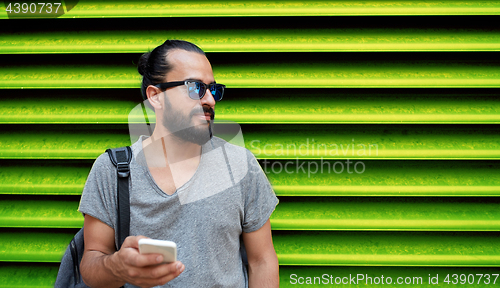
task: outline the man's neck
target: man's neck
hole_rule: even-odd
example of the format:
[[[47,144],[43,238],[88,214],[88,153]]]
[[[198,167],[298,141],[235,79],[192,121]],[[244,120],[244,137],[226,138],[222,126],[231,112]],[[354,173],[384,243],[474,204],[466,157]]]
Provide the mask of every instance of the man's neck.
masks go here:
[[[159,133],[155,130],[151,136],[151,137],[143,141],[143,148],[148,159],[148,163],[159,163],[157,162],[167,163],[166,160],[170,164],[180,163],[184,161],[190,162],[192,161],[199,162],[201,151],[201,146],[195,143],[183,141],[174,135],[167,133]],[[163,161],[160,159],[166,159]]]

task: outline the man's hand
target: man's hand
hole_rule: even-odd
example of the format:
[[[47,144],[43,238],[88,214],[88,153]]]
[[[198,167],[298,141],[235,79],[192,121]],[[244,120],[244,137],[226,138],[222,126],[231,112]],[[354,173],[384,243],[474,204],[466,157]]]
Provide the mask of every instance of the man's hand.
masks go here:
[[[105,267],[112,271],[114,275],[128,283],[143,287],[151,287],[165,284],[173,279],[184,271],[184,265],[179,261],[167,264],[160,264],[163,260],[163,256],[159,254],[147,254],[143,255],[139,253],[138,246],[139,239],[147,239],[147,237],[141,236],[128,236],[125,240],[120,250],[111,256],[106,258],[104,262]]]
[[[120,287],[127,283],[142,287],[151,287],[165,284],[179,275],[184,271],[184,265],[178,261],[167,264],[160,264],[163,260],[162,254],[147,254],[143,255],[139,253],[138,244],[139,239],[148,238],[143,236],[130,236],[126,238],[120,250],[116,252],[114,240],[114,230],[104,223],[99,220],[88,215],[85,215],[84,232],[85,250],[80,264],[83,281],[90,287]]]

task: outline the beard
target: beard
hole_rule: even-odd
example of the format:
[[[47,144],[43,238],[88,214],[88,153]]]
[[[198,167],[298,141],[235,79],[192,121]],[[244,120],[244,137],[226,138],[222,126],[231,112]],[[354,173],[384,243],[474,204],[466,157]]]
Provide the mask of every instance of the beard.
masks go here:
[[[193,109],[187,116],[178,111],[174,110],[166,97],[165,99],[165,108],[163,114],[163,126],[169,131],[179,140],[183,142],[188,142],[202,145],[211,139],[213,135],[212,130],[215,111],[210,107],[204,106]],[[205,123],[197,125],[192,124],[192,120],[195,114],[208,113],[210,114],[210,121],[207,120],[205,125]]]

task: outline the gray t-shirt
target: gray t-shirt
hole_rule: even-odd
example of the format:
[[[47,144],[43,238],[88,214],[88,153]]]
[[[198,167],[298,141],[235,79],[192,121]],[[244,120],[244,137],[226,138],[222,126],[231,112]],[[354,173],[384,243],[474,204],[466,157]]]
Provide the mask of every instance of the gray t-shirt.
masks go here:
[[[254,156],[249,150],[229,143],[215,136],[203,146],[199,165],[193,177],[171,195],[164,193],[155,182],[146,164],[141,142],[148,137],[142,136],[132,146],[133,157],[130,166],[130,207],[131,212],[130,235],[143,235],[151,238],[174,241],[177,245],[177,257],[185,266],[185,270],[179,276],[162,287],[248,287],[247,271],[240,254],[240,236],[242,232],[252,232],[262,227],[269,218],[278,202],[269,182]],[[96,159],[90,172],[82,194],[79,211],[94,217],[115,229],[117,214],[116,198],[117,182],[116,169],[111,162],[106,152]],[[127,283],[126,287],[135,287]]]

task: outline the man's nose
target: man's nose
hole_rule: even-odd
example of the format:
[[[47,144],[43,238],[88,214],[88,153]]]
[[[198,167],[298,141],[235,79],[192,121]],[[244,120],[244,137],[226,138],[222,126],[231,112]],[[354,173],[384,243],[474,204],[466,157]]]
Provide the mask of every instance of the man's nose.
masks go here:
[[[212,94],[212,93],[209,88],[207,88],[204,96],[201,100],[201,104],[203,105],[204,104],[211,106],[209,107],[214,107],[216,102]]]

